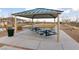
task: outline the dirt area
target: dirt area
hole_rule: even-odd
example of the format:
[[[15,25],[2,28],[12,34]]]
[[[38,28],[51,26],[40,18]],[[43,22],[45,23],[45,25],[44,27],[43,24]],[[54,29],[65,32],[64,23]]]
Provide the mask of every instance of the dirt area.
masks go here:
[[[2,31],[4,32],[0,32],[0,37],[6,36],[7,35],[7,31]]]
[[[75,40],[79,43],[79,29],[75,29],[71,26],[67,25],[62,25],[64,24],[60,25],[60,29],[62,29],[64,31]]]

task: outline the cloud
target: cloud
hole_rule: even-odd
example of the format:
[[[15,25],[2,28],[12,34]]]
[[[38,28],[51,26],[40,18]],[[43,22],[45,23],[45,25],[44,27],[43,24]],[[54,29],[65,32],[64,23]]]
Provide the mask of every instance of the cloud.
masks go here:
[[[65,10],[64,13],[70,13],[72,11],[70,10]]]
[[[79,8],[71,8],[75,11],[79,11]]]
[[[72,0],[13,0],[13,1],[12,0],[3,0],[0,2],[0,6],[2,9],[3,7],[14,8],[15,6],[16,8],[21,8],[22,7],[22,8],[41,8],[42,7],[42,8],[52,8],[53,9],[53,8],[74,8],[74,7],[77,8],[79,4],[79,0],[73,0],[73,1]],[[5,1],[5,2],[4,1]],[[8,2],[7,2],[8,1]],[[19,3],[18,2],[19,2]],[[4,3],[4,4],[3,4]]]
[[[2,11],[0,8],[0,10],[0,14]],[[1,14],[0,15],[1,18]]]
[[[2,12],[1,8],[0,11],[1,12]]]
[[[58,10],[64,11],[63,14],[69,13],[71,9],[72,8],[58,8]]]
[[[33,9],[35,8],[25,8],[25,10],[28,10]]]

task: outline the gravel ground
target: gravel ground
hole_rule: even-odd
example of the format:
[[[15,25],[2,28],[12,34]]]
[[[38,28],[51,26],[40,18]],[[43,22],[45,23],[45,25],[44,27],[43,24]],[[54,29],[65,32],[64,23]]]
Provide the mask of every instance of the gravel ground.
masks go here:
[[[60,25],[60,29],[62,29],[64,31],[75,40],[78,42],[79,42],[79,29],[74,29],[71,27],[67,25]]]

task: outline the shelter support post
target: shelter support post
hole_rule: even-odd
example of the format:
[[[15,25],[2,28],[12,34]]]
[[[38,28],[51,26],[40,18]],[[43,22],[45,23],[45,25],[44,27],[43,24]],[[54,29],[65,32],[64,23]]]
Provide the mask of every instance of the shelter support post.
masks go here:
[[[55,19],[56,20],[54,17],[54,25],[56,25]]]
[[[33,17],[32,19],[32,29],[33,27]]]
[[[59,16],[58,14],[57,21],[57,43],[59,43],[60,39],[60,25]]]
[[[15,21],[14,25],[15,29],[15,34],[17,30],[17,20],[15,15],[14,19]]]
[[[55,22],[55,17],[54,19],[54,24]]]

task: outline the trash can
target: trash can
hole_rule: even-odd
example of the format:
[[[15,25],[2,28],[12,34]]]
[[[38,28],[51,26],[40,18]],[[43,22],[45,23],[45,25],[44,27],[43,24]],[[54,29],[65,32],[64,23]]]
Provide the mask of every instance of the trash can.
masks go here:
[[[14,36],[14,29],[13,28],[9,28],[7,29],[8,35],[8,37],[10,37]]]

